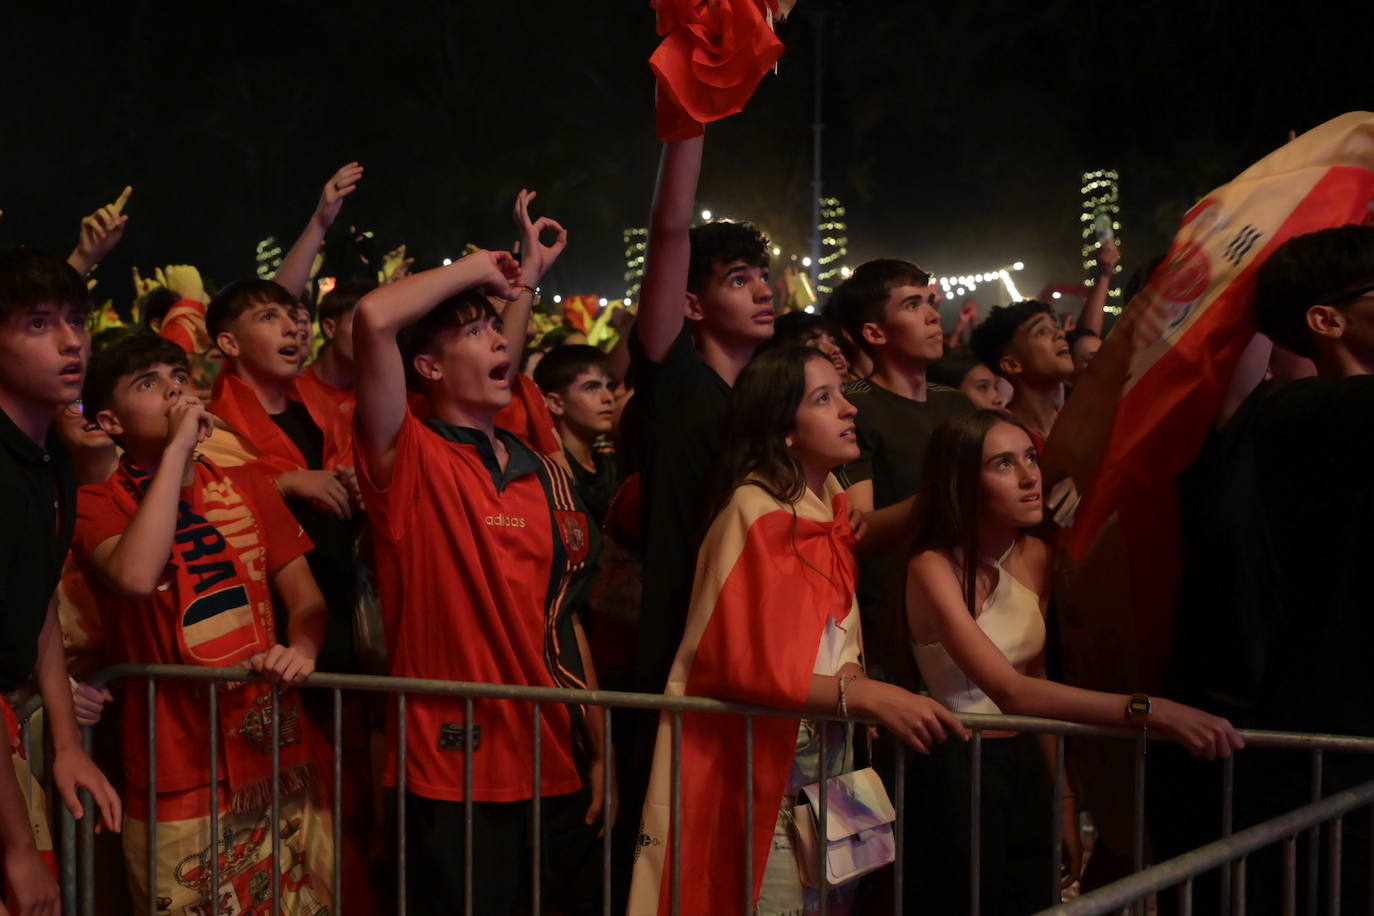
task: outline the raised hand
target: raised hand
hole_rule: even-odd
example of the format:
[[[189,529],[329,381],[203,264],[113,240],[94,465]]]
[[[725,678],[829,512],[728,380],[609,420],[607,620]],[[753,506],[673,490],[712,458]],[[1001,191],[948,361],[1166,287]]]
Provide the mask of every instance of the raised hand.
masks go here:
[[[385,285],[403,279],[410,274],[410,269],[414,262],[414,257],[406,257],[406,244],[401,244],[386,254],[383,259],[382,266],[378,273],[378,279],[379,285]]]
[[[162,285],[155,279],[147,279],[143,278],[137,265],[132,268],[132,279],[136,297],[143,297],[150,293]]]
[[[202,278],[197,268],[188,264],[175,264],[166,266],[165,270],[159,270],[157,275],[166,287],[181,298],[207,303],[208,298],[205,292]]]
[[[110,204],[102,207],[81,221],[77,245],[67,261],[83,275],[89,273],[121,241],[128,218],[123,213],[123,209],[132,193],[132,187],[126,186],[118,198]]]
[[[353,193],[363,176],[364,167],[355,161],[347,164],[338,169],[324,186],[313,217],[316,224],[323,230],[327,230],[338,216],[344,198]]]
[[[558,222],[546,216],[532,221],[529,214],[529,204],[537,197],[537,192],[522,189],[517,197],[513,214],[516,225],[521,235],[520,248],[522,255],[520,284],[537,288],[541,279],[567,245],[567,232]],[[557,235],[552,245],[544,246],[539,236],[545,229],[556,230]]]
[[[960,326],[971,327],[977,323],[978,317],[978,313],[977,304],[971,300],[967,300],[961,308],[958,314],[958,322]]]
[[[1109,277],[1114,273],[1121,260],[1121,251],[1115,242],[1109,239],[1102,244],[1097,255],[1097,269],[1099,277]]]

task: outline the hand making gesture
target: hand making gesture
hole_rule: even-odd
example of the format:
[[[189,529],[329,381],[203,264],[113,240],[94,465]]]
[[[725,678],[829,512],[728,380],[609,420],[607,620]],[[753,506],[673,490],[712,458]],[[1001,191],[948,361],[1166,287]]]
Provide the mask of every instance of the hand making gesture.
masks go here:
[[[118,198],[112,203],[102,207],[81,221],[77,246],[68,258],[68,262],[82,274],[88,274],[118,243],[122,237],[128,218],[122,211],[132,193],[132,187],[126,186]]]
[[[567,246],[567,232],[558,222],[547,216],[532,221],[529,214],[529,206],[538,192],[522,189],[517,197],[513,214],[516,225],[521,235],[521,272],[518,284],[533,288],[538,286],[541,279]],[[539,237],[545,229],[556,230],[557,236],[552,245],[544,246]]]

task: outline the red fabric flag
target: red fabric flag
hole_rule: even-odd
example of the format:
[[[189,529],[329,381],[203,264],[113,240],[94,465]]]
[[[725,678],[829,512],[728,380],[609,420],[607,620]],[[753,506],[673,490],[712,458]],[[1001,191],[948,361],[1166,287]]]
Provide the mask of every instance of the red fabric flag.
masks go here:
[[[1069,399],[1050,437],[1046,466],[1071,475],[1084,495],[1062,554],[1057,601],[1062,616],[1065,672],[1073,682],[1101,689],[1158,689],[1167,659],[1180,567],[1176,476],[1193,462],[1215,418],[1241,352],[1255,334],[1252,301],[1256,270],[1278,246],[1292,237],[1335,226],[1369,221],[1374,193],[1374,113],[1352,112],[1331,120],[1283,146],[1207,196],[1188,213],[1163,264],[1131,302]]]
[[[773,31],[768,17],[779,12],[778,0],[652,0],[657,16],[657,32],[664,38],[649,60],[657,79],[657,133],[664,142],[688,139],[703,133],[705,123],[718,120],[741,111],[765,73],[778,62],[784,47]]]
[[[741,486],[711,526],[700,551],[686,631],[669,675],[666,694],[704,696],[799,710],[805,703],[827,618],[858,623],[854,602],[855,565],[847,499],[833,477],[829,477],[825,500],[809,492],[791,510],[758,486]],[[681,773],[681,911],[685,913],[738,913],[745,894],[743,862],[746,841],[752,845],[753,899],[757,900],[778,813],[792,763],[800,721],[766,716],[753,719],[753,835],[744,834],[745,722],[738,717],[688,713],[683,715]],[[635,861],[629,912],[635,916],[670,912],[672,845],[680,839],[671,835],[671,715],[664,713],[660,725]]]

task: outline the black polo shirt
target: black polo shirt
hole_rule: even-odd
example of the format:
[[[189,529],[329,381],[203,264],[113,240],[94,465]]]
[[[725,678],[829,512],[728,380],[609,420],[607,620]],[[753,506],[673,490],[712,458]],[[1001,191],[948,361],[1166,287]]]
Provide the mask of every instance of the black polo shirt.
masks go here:
[[[31,678],[37,657],[37,641],[72,538],[76,504],[76,483],[70,455],[54,431],[50,430],[45,445],[39,446],[0,409],[0,692],[9,691]]]

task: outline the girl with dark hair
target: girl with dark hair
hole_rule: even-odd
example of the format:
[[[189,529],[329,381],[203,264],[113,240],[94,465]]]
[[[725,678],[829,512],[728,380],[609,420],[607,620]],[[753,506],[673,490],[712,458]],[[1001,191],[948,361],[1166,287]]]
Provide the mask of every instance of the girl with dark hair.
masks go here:
[[[1044,676],[1045,615],[1051,586],[1054,553],[1047,543],[1025,533],[1043,519],[1042,479],[1031,435],[1019,421],[1002,411],[980,410],[951,419],[934,433],[929,446],[913,524],[911,556],[906,570],[904,635],[930,694],[956,712],[1037,716],[1154,730],[1209,759],[1227,756],[1243,743],[1228,721],[1166,699],[1098,692],[1052,682]],[[1044,758],[1054,746],[1025,734],[985,731],[982,756],[981,913],[1024,913],[1050,905],[1047,876],[1053,859],[1044,822],[1052,793]],[[947,745],[928,761],[916,760],[908,770],[908,814],[921,829],[906,831],[907,905],[925,912],[966,913],[969,902],[969,752]],[[1081,858],[1073,793],[1067,793],[1065,835],[1071,859],[1065,885],[1077,879]]]
[[[733,389],[722,504],[700,550],[686,630],[669,675],[667,694],[705,696],[786,708],[876,718],[921,752],[952,734],[968,736],[953,714],[936,702],[864,676],[861,633],[854,595],[855,565],[847,499],[830,470],[857,457],[853,407],[843,398],[841,375],[819,351],[790,344],[761,353],[742,373]],[[803,887],[793,843],[791,809],[799,788],[853,769],[846,726],[760,716],[749,723],[730,717],[683,714],[681,734],[681,910],[693,913],[736,912],[744,899],[754,901],[757,913],[803,913],[819,906],[818,892]],[[670,893],[672,773],[672,722],[665,714],[661,724],[641,830],[630,903],[632,914],[668,912]],[[745,757],[747,728],[752,728],[752,833],[745,833]],[[844,913],[853,884],[830,891],[831,912]],[[745,844],[753,856],[752,887],[745,888]],[[825,743],[826,773],[820,773],[821,743]]]

